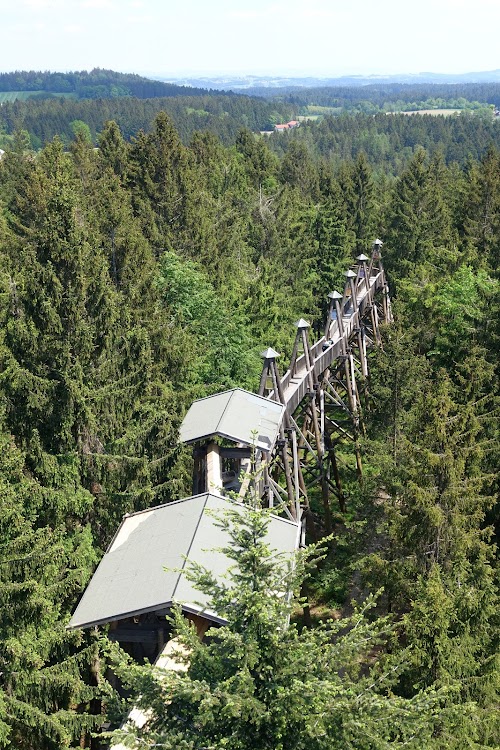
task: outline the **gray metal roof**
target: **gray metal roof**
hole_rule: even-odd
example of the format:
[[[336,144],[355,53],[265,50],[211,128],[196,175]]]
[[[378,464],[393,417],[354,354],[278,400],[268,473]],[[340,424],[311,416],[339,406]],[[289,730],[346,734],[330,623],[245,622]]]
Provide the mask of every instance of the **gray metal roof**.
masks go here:
[[[281,356],[278,352],[277,352],[271,347],[268,348],[260,353],[260,356],[265,359],[274,359]]]
[[[180,440],[186,444],[217,435],[245,445],[253,445],[265,451],[271,451],[277,438],[285,407],[276,402],[238,388],[195,401],[187,412],[180,429]]]
[[[109,548],[102,559],[79,603],[69,624],[68,628],[84,628],[148,612],[170,608],[173,602],[182,603],[186,611],[202,614],[209,619],[218,620],[217,615],[206,608],[206,597],[194,588],[182,573],[188,559],[204,566],[217,576],[223,576],[230,565],[228,558],[216,549],[228,544],[227,534],[217,526],[211,512],[222,512],[230,507],[245,512],[245,506],[216,495],[205,493],[130,515],[124,518]],[[268,545],[279,553],[292,553],[298,546],[299,524],[272,515],[267,536]]]

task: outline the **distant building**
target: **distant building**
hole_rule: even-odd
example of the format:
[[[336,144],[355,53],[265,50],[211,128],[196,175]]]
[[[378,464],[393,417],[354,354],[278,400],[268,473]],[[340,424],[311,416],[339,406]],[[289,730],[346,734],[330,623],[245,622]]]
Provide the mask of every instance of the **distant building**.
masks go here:
[[[287,123],[283,124],[276,124],[274,127],[274,131],[277,132],[284,132],[284,131],[298,127],[300,125],[299,121],[293,120],[292,120]]]

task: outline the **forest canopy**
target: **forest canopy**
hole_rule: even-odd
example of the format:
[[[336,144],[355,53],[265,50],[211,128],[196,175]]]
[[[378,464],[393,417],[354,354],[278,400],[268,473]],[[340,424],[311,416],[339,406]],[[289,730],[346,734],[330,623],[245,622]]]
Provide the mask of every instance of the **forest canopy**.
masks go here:
[[[193,399],[236,386],[257,389],[262,363],[258,353],[271,344],[288,364],[298,319],[304,316],[315,330],[323,330],[327,293],[344,285],[346,268],[380,236],[396,321],[382,331],[383,346],[371,351],[364,434],[359,438],[365,477],[359,484],[353,445],[347,440],[339,447],[339,469],[346,496],[346,511],[332,510],[333,530],[324,561],[314,570],[307,589],[315,631],[299,638],[303,624],[298,613],[287,639],[290,670],[322,640],[320,619],[347,617],[351,601],[382,592],[363,625],[373,647],[362,651],[368,671],[345,697],[351,747],[386,748],[412,728],[394,726],[389,737],[366,738],[352,708],[361,685],[372,721],[381,707],[419,705],[423,747],[435,750],[494,749],[498,742],[498,604],[496,550],[498,527],[498,370],[500,234],[500,156],[497,123],[470,116],[450,118],[350,115],[300,126],[290,133],[261,137],[240,123],[251,111],[248,98],[207,96],[188,106],[214,107],[214,129],[195,127],[206,115],[185,113],[186,101],[175,98],[171,116],[146,100],[15,102],[0,109],[9,136],[0,163],[0,598],[0,747],[36,750],[98,746],[95,736],[113,703],[106,667],[116,651],[103,631],[67,631],[64,627],[123,515],[190,495],[192,456],[178,441],[179,424]],[[328,683],[334,687],[357,658],[339,647]],[[388,682],[365,679],[374,662],[387,663],[399,663]],[[318,493],[311,501],[317,533],[325,535],[326,521]],[[391,639],[379,641],[386,617],[391,621]],[[439,695],[439,714],[421,696]],[[289,666],[281,661],[281,678],[290,686]],[[76,119],[89,126],[91,139],[84,127],[65,130]],[[128,119],[123,131],[111,114]],[[272,748],[264,736],[259,747]]]

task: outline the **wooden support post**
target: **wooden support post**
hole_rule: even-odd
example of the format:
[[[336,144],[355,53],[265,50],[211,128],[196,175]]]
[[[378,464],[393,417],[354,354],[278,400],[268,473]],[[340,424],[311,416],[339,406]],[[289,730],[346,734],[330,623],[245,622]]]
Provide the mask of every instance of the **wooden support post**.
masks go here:
[[[332,293],[334,300],[336,312],[336,316],[339,333],[341,337],[344,335],[344,329],[343,324],[341,304],[342,296],[337,292],[335,291]]]
[[[325,324],[324,335],[325,340],[329,340],[331,337],[330,330],[333,326],[334,317],[335,301],[334,296],[335,292],[331,292],[326,296],[328,296],[329,302],[328,306],[327,319]]]
[[[357,470],[358,478],[361,480],[363,473],[362,469],[361,456],[358,439],[359,435],[359,416],[357,392],[354,371],[354,365],[352,355],[350,353],[345,361],[345,373],[350,405],[352,414],[354,440]]]
[[[345,498],[343,491],[341,480],[336,457],[335,449],[332,447],[329,451],[329,455],[333,471],[336,488],[337,488],[339,505],[340,510],[343,514],[347,512],[347,508]]]
[[[385,323],[389,322],[389,313],[388,300],[388,296],[386,292],[386,285],[384,285],[383,292],[382,301],[382,305],[384,321]]]
[[[255,499],[263,497],[264,489],[263,467],[262,465],[262,452],[257,449],[254,456],[255,465],[253,468],[253,475],[250,481],[254,483]]]
[[[324,391],[321,386],[318,391],[317,397],[319,402],[320,426],[321,453],[324,454],[325,450],[325,395]]]
[[[384,279],[382,299],[382,304],[384,319],[384,323],[392,323],[393,319],[388,285],[384,275],[383,279]],[[373,244],[373,252],[372,256],[373,262],[378,264],[379,272],[383,272],[384,270],[382,261],[381,250],[383,243],[381,240],[377,239]]]
[[[346,282],[343,295],[341,302],[341,315],[343,316],[352,315],[355,310],[355,291],[353,292],[354,287],[352,280],[357,275],[350,269],[344,274],[346,277]]]
[[[365,289],[368,290],[369,288],[369,280],[367,262],[371,259],[363,253],[356,257],[356,259],[358,262],[358,268],[356,282],[358,285],[363,284]]]
[[[264,362],[259,386],[258,395],[263,396],[267,396],[272,389],[269,386],[268,380],[272,378],[273,374],[276,370],[276,358],[280,356],[280,354],[270,347],[266,350],[260,353],[264,360]],[[279,398],[276,398],[276,392],[274,401],[275,400],[279,401]]]
[[[286,484],[287,488],[288,500],[290,509],[296,520],[300,520],[300,516],[295,516],[296,507],[295,506],[294,491],[292,479],[290,463],[288,453],[288,441],[285,432],[283,420],[280,426],[280,437],[279,441],[281,449]],[[271,362],[270,370],[273,383],[273,391],[275,396],[275,400],[285,403],[275,359],[279,355],[275,354],[275,356],[270,358]]]
[[[368,377],[368,367],[367,363],[365,343],[364,338],[364,328],[358,328],[357,337],[360,361],[362,374],[365,379]]]
[[[350,294],[352,301],[352,313],[356,312],[358,306],[357,299],[357,290],[354,282],[357,276],[355,272],[350,269],[344,274],[347,278],[347,284],[350,289]]]
[[[222,478],[222,468],[219,447],[216,443],[212,442],[207,446],[206,463],[207,491],[211,492],[215,491],[221,494],[223,485]]]
[[[363,360],[366,374],[365,377],[369,377],[368,357],[367,352],[367,341],[366,328],[363,324],[361,331],[361,335],[363,351]]]
[[[199,615],[193,614],[188,614],[184,616],[194,624],[198,638],[202,641],[204,637],[206,632],[212,625],[210,621],[203,617]]]
[[[381,250],[383,243],[380,239],[376,239],[372,245],[372,258],[370,264],[370,269],[375,269],[378,271],[383,270],[381,259]]]
[[[291,359],[290,364],[290,369],[291,375],[293,378],[296,374],[296,370],[297,360],[299,356],[299,346],[301,339],[299,330],[296,335],[293,347]]]
[[[206,446],[196,446],[193,450],[193,473],[192,494],[195,495],[201,494],[207,491],[206,462]]]
[[[281,382],[276,362],[274,357],[271,363],[271,375],[273,384],[273,388],[274,400],[282,404],[286,405],[284,394],[282,389]]]
[[[363,469],[362,465],[361,454],[358,440],[356,435],[355,444],[354,442],[355,447],[356,467],[357,474],[359,482],[362,483],[363,477]]]
[[[267,379],[269,375],[269,373],[266,367],[266,363],[265,362],[262,370],[260,382],[258,391],[258,395],[264,396],[267,389],[266,385],[267,383]]]
[[[264,492],[267,497],[267,506],[271,509],[274,505],[274,495],[270,484],[269,469],[269,463],[267,459],[264,465]]]
[[[300,496],[299,473],[299,459],[297,441],[297,434],[294,428],[291,429],[292,443],[292,452],[293,460],[294,480],[295,502],[296,513],[296,517],[300,519]]]
[[[353,368],[351,371],[352,354],[346,354],[344,361],[344,368],[347,391],[349,402],[351,417],[356,424],[358,419],[357,398],[355,382],[351,376],[351,372],[353,376],[354,374]]]
[[[389,292],[389,288],[387,283],[385,283],[383,293],[384,295],[383,300],[384,298],[386,313],[385,322],[389,324],[393,323],[393,319],[391,302]]]
[[[379,327],[378,312],[376,304],[373,304],[371,308],[371,318],[375,341],[378,346],[380,346],[382,342]]]

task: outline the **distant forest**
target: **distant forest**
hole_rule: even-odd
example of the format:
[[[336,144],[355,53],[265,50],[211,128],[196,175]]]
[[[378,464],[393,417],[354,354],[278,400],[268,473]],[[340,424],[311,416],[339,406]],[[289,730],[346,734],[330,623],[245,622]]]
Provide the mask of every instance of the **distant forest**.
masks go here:
[[[32,92],[41,98],[47,98],[55,94],[71,94],[78,98],[91,99],[125,96],[132,96],[143,99],[147,98],[177,96],[187,92],[195,94],[207,93],[206,89],[197,89],[153,80],[134,74],[126,74],[97,68],[90,71],[71,72],[67,73],[34,71],[17,71],[6,73],[0,73],[0,92]]]
[[[304,106],[313,102],[319,105],[343,107],[349,109],[363,102],[371,102],[374,106],[381,107],[398,101],[413,102],[424,100],[433,97],[450,103],[457,100],[482,102],[500,107],[500,83],[429,84],[410,84],[392,83],[390,84],[373,84],[365,86],[321,86],[310,88],[300,88],[286,87],[282,89],[261,87],[248,89],[247,93],[254,95],[288,102],[295,105]]]
[[[282,104],[278,112],[273,102],[242,96],[210,95],[205,92],[203,96],[183,96],[147,99],[132,97],[121,97],[99,100],[80,100],[57,98],[51,99],[7,102],[0,109],[0,133],[2,129],[10,136],[17,130],[26,130],[30,135],[32,146],[37,149],[58,135],[68,144],[74,137],[73,122],[78,121],[88,125],[91,139],[96,142],[97,136],[103,129],[106,121],[113,120],[119,124],[125,138],[129,140],[141,129],[149,131],[156,115],[162,110],[172,115],[183,141],[187,142],[195,131],[206,130],[216,133],[226,144],[234,141],[240,127],[245,127],[255,131],[273,128],[273,122],[292,117],[293,107]]]
[[[294,114],[293,106],[281,104],[279,112],[273,102],[247,97],[204,96],[141,100],[136,98],[79,101],[62,99],[7,103],[0,108],[0,147],[7,148],[16,131],[27,131],[32,148],[37,150],[58,135],[68,148],[78,131],[84,132],[89,141],[97,145],[106,123],[111,120],[117,122],[125,139],[131,141],[140,130],[150,132],[155,118],[160,111],[169,112],[183,143],[187,145],[197,131],[208,131],[215,135],[227,146],[234,145],[242,128],[252,131],[271,129],[274,121],[289,120]],[[479,159],[490,145],[500,146],[500,118],[480,118],[471,114],[449,117],[424,115],[416,116],[350,113],[339,117],[328,115],[320,119],[303,122],[300,127],[287,133],[273,133],[266,138],[271,151],[282,156],[290,149],[303,149],[314,161],[327,160],[337,167],[343,159],[355,158],[363,150],[374,169],[397,176],[420,146],[432,153],[440,152],[447,163],[455,161],[463,165],[470,158]]]
[[[301,127],[290,133],[269,135],[269,148],[280,156],[300,142],[314,160],[327,159],[337,166],[342,159],[355,158],[363,150],[375,170],[394,175],[399,174],[417,148],[422,147],[432,153],[441,152],[447,164],[456,161],[463,165],[470,158],[479,159],[490,145],[500,146],[500,118],[493,118],[493,107],[500,105],[500,84],[407,85],[399,84],[303,89],[286,92],[263,90],[261,97],[182,87],[153,81],[137,76],[96,69],[90,72],[61,74],[57,73],[23,72],[0,74],[0,91],[34,91],[41,85],[53,98],[18,99],[4,102],[0,107],[0,148],[7,148],[16,132],[27,131],[32,149],[38,150],[58,135],[67,148],[79,131],[96,146],[108,120],[116,121],[126,141],[133,139],[139,131],[150,132],[155,118],[161,110],[169,114],[183,143],[187,145],[197,131],[212,131],[226,147],[234,144],[242,127],[251,131],[272,131],[275,124],[302,116]],[[437,116],[425,122],[420,118],[400,116],[396,112],[423,109],[460,109],[463,113],[447,118]],[[386,112],[396,113],[388,118]]]

